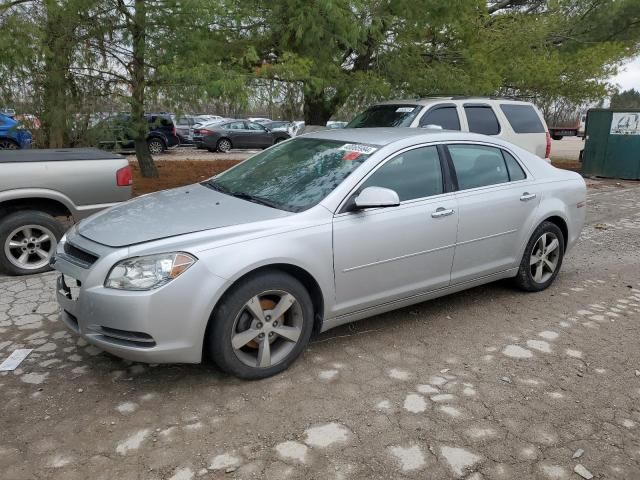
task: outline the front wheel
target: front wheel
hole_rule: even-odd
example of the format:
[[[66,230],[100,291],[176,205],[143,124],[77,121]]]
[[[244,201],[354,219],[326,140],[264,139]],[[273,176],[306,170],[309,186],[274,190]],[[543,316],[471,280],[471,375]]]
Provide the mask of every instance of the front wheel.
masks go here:
[[[550,286],[558,275],[563,260],[565,245],[564,235],[558,226],[551,222],[545,221],[536,228],[527,245],[515,281],[517,286],[526,291],[534,292],[543,290]]]
[[[244,379],[257,379],[269,377],[286,369],[301,353],[308,342],[312,332],[314,312],[311,299],[305,287],[295,278],[285,273],[275,271],[257,275],[241,283],[225,296],[215,310],[210,321],[206,343],[213,360],[222,370]]]
[[[64,233],[64,228],[61,223],[48,214],[38,211],[20,211],[7,215],[0,223],[0,270],[13,275],[20,275],[40,273],[50,270],[49,261],[56,251],[57,243]]]
[[[18,144],[14,141],[10,139],[2,138],[0,140],[0,150],[16,150],[20,148]]]

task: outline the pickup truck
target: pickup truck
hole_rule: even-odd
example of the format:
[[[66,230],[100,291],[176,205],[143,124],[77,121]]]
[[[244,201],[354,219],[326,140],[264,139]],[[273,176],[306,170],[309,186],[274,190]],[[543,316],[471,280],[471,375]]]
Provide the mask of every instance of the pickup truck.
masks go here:
[[[0,272],[16,275],[40,273],[49,270],[49,260],[56,250],[57,243],[71,222],[76,222],[92,213],[130,199],[132,192],[132,172],[127,160],[120,155],[95,149],[35,149],[31,150],[0,150]]]

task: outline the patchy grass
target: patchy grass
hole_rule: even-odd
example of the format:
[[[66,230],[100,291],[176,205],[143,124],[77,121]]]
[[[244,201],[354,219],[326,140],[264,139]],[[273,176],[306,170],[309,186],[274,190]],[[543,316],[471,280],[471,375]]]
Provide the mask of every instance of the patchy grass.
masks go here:
[[[182,186],[194,183],[200,182],[229,168],[240,162],[240,160],[218,160],[208,161],[204,160],[194,161],[173,161],[168,160],[156,163],[160,174],[159,178],[142,178],[138,164],[134,161],[130,162],[133,173],[133,195],[136,196],[148,193]]]

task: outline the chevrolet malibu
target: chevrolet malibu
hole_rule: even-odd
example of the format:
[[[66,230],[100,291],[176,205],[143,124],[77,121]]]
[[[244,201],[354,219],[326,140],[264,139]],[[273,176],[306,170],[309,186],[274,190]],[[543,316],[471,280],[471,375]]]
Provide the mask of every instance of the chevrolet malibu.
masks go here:
[[[213,178],[197,184],[143,196],[97,214],[75,225],[60,242],[52,264],[59,273],[57,296],[66,325],[89,342],[113,354],[130,360],[154,363],[198,363],[207,355],[223,370],[246,380],[267,377],[286,369],[301,353],[312,335],[346,323],[500,279],[511,278],[523,291],[534,292],[547,288],[559,273],[565,253],[575,244],[584,222],[586,192],[584,180],[576,173],[556,169],[537,156],[502,140],[474,134],[439,130],[383,129],[330,129],[279,143]]]

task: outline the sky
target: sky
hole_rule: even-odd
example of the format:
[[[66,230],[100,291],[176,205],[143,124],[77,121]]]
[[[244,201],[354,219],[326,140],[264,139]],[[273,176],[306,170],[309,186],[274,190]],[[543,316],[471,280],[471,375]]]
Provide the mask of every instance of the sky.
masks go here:
[[[612,78],[611,82],[620,86],[621,90],[626,90],[634,88],[640,92],[640,56],[635,58],[635,59],[621,67],[618,75]]]

